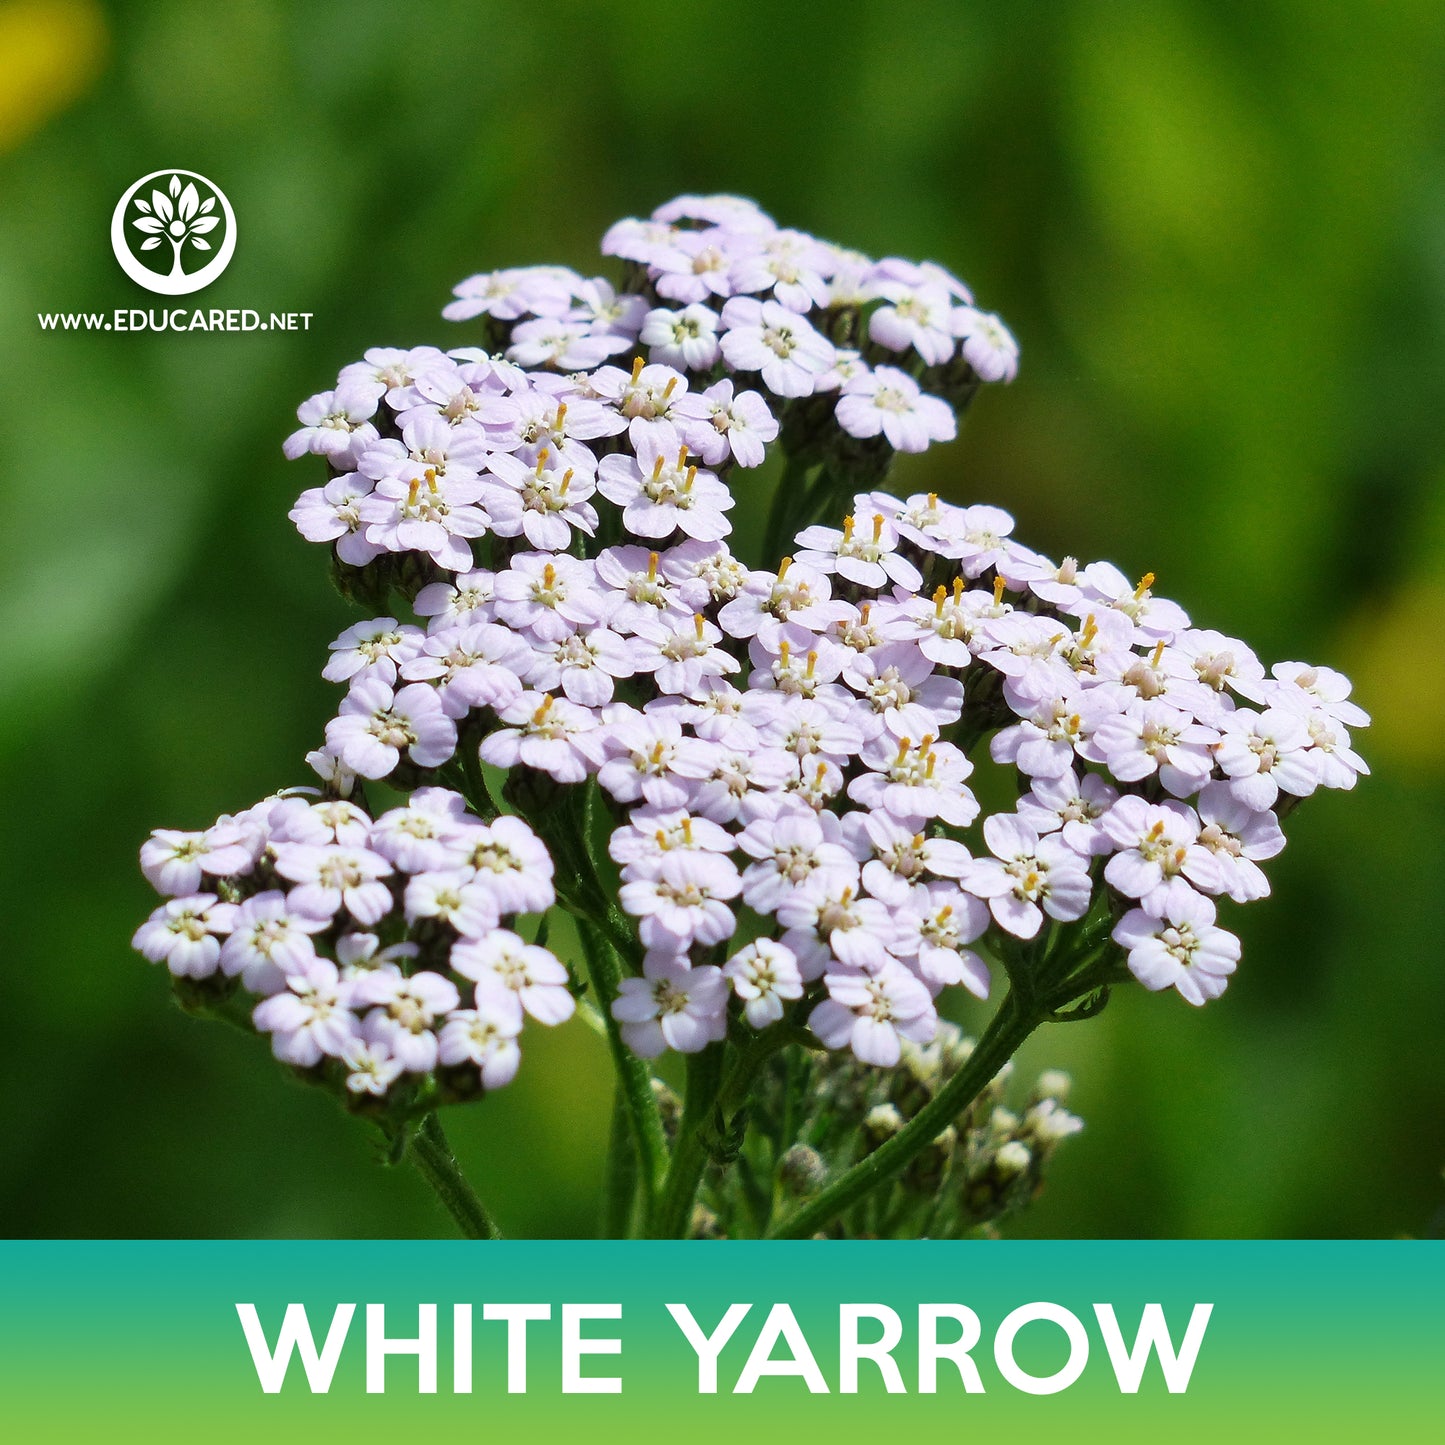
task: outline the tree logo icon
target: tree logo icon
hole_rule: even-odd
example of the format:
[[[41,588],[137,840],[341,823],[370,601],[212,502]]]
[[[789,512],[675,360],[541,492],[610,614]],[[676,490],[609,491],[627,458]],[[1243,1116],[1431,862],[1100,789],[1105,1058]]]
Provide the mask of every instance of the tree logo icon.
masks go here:
[[[236,220],[225,193],[204,177],[191,171],[172,169],[152,173],[133,183],[116,204],[111,223],[111,243],[117,260],[130,279],[154,293],[176,296],[198,291],[220,277],[232,258],[236,241]]]

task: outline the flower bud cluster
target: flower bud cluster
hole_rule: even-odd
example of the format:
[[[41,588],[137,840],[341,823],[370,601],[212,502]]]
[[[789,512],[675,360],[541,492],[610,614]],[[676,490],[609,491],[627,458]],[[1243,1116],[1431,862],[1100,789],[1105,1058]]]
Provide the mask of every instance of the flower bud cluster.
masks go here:
[[[885,1072],[863,1065],[846,1053],[813,1053],[804,1065],[776,1066],[761,1082],[754,1107],[766,1133],[785,1119],[794,1123],[775,1138],[753,1140],[732,1167],[711,1171],[703,1192],[711,1232],[760,1233],[778,1210],[818,1194],[843,1172],[902,1132],[973,1054],[976,1042],[946,1019],[929,1045],[905,1044],[898,1069]],[[860,1201],[829,1229],[830,1237],[962,1237],[993,1233],[1005,1217],[1022,1211],[1038,1196],[1057,1145],[1083,1128],[1083,1122],[1065,1108],[1070,1077],[1053,1069],[1039,1076],[1021,1100],[1010,1063],[930,1143],[891,1184]]]

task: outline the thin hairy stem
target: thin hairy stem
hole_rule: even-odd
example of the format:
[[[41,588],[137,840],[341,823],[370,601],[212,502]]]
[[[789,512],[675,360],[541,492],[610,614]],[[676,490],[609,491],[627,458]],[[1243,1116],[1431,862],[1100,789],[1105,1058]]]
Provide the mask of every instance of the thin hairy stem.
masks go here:
[[[447,1211],[464,1237],[478,1239],[500,1239],[500,1231],[463,1173],[453,1153],[437,1115],[429,1112],[409,1144],[408,1155]]]
[[[623,975],[620,960],[606,932],[590,919],[579,917],[576,922],[584,950],[597,1008],[606,1029],[620,1091],[631,1126],[636,1155],[638,1183],[641,1193],[645,1221],[651,1218],[654,1199],[667,1167],[668,1149],[649,1065],[626,1046],[611,1010]]]

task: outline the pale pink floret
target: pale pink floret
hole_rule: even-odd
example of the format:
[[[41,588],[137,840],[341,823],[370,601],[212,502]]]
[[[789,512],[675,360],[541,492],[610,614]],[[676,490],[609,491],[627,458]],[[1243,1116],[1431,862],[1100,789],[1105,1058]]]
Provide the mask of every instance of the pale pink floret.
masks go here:
[[[485,937],[459,942],[451,949],[450,966],[457,973],[475,983],[478,1006],[483,1008],[495,993],[513,998],[521,1009],[545,1025],[556,1025],[567,1021],[576,1009],[567,968],[546,948],[526,943],[517,933],[497,928]]]
[[[448,1067],[471,1066],[477,1068],[483,1089],[491,1090],[503,1087],[513,1080],[520,1064],[520,1051],[516,1039],[521,1029],[520,1010],[514,1018],[511,1012],[499,1007],[490,1006],[486,1008],[454,1010],[441,1028],[438,1041],[438,1062]]]
[[[724,976],[730,980],[739,999],[743,1000],[745,1017],[754,1028],[763,1028],[782,1019],[787,1004],[802,997],[804,990],[796,959],[789,948],[777,941],[760,937],[732,956],[722,969]]]
[[[644,963],[644,977],[624,979],[610,1009],[628,1046],[643,1058],[653,1058],[670,1048],[683,1053],[696,1053],[726,1036],[728,985],[719,969],[712,966],[689,968],[685,959],[666,952],[649,956]]]
[[[206,978],[216,973],[222,949],[221,939],[229,934],[234,924],[237,910],[234,905],[219,902],[214,894],[197,894],[171,899],[154,911],[133,937],[133,946],[152,962],[164,962],[175,977]]]
[[[1197,1006],[1223,993],[1240,957],[1240,942],[1234,935],[1215,926],[1215,907],[1212,901],[1194,892],[1173,897],[1159,918],[1139,909],[1132,910],[1115,926],[1112,936],[1127,952],[1129,969],[1146,988],[1156,991],[1172,987],[1188,1002]]]
[[[924,394],[915,379],[894,367],[879,366],[844,383],[836,408],[838,423],[847,434],[863,439],[882,435],[895,450],[910,453],[924,452],[931,443],[952,440],[958,428],[953,408],[937,397]]]
[[[998,925],[1021,939],[1035,938],[1043,924],[1044,915],[1066,923],[1082,917],[1088,910],[1092,897],[1092,886],[1084,862],[1063,840],[1051,835],[1043,838],[1013,815],[995,814],[984,822],[984,839],[995,858],[976,860],[962,879],[963,888],[987,901]]]
[[[813,1009],[808,1024],[828,1048],[849,1047],[860,1061],[889,1069],[900,1061],[902,1039],[924,1044],[932,1040],[937,1030],[937,1014],[927,988],[896,960],[891,960],[876,973],[830,972],[825,981],[830,995]]]
[[[457,746],[457,724],[445,714],[436,689],[421,683],[408,684],[395,691],[380,680],[363,680],[353,685],[337,716],[326,727],[327,744],[349,768],[364,778],[384,778],[396,768],[404,752],[417,767],[435,767],[451,758]]]

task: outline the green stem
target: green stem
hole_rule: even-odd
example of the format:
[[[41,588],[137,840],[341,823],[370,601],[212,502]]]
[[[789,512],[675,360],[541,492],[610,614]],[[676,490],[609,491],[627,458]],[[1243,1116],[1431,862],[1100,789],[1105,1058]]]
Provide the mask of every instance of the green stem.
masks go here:
[[[798,530],[797,520],[806,509],[808,493],[807,474],[816,465],[817,457],[789,456],[774,493],[763,544],[763,565],[774,567]]]
[[[499,1239],[500,1232],[463,1173],[455,1158],[437,1115],[427,1114],[410,1143],[409,1154],[421,1174],[448,1212],[464,1237],[476,1239]]]
[[[1036,1008],[1026,1009],[1011,992],[988,1026],[971,1056],[904,1128],[855,1165],[769,1234],[773,1238],[808,1238],[823,1229],[859,1199],[894,1178],[975,1100],[1033,1031],[1044,1015]]]
[[[603,1206],[600,1236],[608,1240],[630,1237],[638,1183],[637,1159],[625,1096],[620,1083],[615,1093],[606,1167]]]
[[[713,1044],[701,1052],[688,1056],[683,1112],[676,1145],[652,1225],[651,1237],[667,1239],[686,1237],[698,1189],[708,1161],[708,1150],[704,1141],[704,1130],[710,1128],[722,1093],[725,1044]]]
[[[667,1145],[649,1066],[625,1045],[611,1010],[622,978],[621,963],[606,933],[591,919],[577,917],[576,922],[585,953],[597,1007],[605,1026],[621,1093],[632,1128],[645,1219],[651,1217],[654,1196],[662,1181],[668,1155]]]

